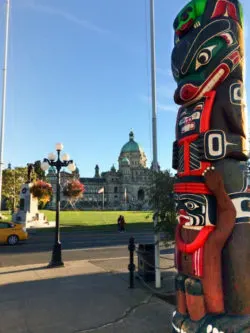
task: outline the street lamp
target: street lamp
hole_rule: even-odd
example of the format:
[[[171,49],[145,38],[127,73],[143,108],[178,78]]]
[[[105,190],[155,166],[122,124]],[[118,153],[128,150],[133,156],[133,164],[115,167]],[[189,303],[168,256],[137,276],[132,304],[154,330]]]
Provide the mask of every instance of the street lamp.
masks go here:
[[[59,224],[60,202],[60,171],[62,167],[67,167],[71,171],[75,171],[76,167],[73,161],[68,158],[70,158],[68,154],[62,154],[62,161],[60,158],[60,154],[64,146],[60,143],[57,143],[56,145],[57,157],[55,153],[50,153],[46,159],[45,157],[41,164],[41,168],[45,171],[51,166],[55,167],[57,171],[56,176],[57,181],[56,182],[56,220],[55,237],[55,241],[53,249],[52,258],[50,263],[48,267],[59,267],[64,265],[61,256],[61,246],[60,237]]]

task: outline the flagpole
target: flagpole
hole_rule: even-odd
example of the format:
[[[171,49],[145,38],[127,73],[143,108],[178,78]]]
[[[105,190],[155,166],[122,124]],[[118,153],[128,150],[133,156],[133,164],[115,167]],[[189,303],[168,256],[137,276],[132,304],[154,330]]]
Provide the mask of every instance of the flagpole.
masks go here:
[[[104,187],[103,189],[103,211],[104,209]]]
[[[127,191],[125,186],[124,195],[125,209],[126,211],[127,209]]]
[[[4,138],[5,114],[6,104],[6,93],[7,73],[8,49],[9,29],[9,20],[10,4],[10,0],[6,0],[6,17],[5,36],[4,57],[3,73],[2,100],[2,107],[1,124],[0,145],[0,210],[1,212],[2,200],[2,184],[3,162],[3,158]]]
[[[157,113],[156,90],[156,67],[155,62],[156,64],[155,55],[155,34],[154,11],[154,0],[150,0],[150,24],[151,30],[150,28],[151,34],[151,74],[152,96],[152,132],[153,154],[153,170],[157,173],[159,171],[158,167],[157,150]],[[156,231],[154,235],[155,251],[155,288],[161,288],[161,281],[160,260],[160,249],[159,245],[160,239],[160,233]],[[158,216],[157,211],[154,215],[154,227],[156,227],[158,223]]]

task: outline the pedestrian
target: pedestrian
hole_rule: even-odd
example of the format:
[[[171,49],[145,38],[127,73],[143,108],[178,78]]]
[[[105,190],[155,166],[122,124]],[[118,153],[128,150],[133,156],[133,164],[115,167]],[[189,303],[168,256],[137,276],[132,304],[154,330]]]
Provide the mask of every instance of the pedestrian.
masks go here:
[[[118,230],[120,233],[121,229],[121,223],[122,215],[120,215],[117,220]]]
[[[125,231],[125,223],[126,225],[125,219],[123,215],[121,215],[120,226],[120,231],[123,232]]]

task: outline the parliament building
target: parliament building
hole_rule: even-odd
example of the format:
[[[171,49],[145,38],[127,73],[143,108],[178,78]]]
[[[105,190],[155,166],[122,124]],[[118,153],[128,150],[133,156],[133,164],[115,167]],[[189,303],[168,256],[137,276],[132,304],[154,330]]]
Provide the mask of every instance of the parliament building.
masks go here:
[[[118,171],[113,165],[109,171],[101,172],[98,164],[93,171],[94,177],[81,177],[78,169],[73,173],[61,172],[61,183],[62,187],[69,179],[76,178],[84,185],[85,191],[82,198],[78,199],[73,205],[63,197],[61,192],[61,205],[62,209],[97,209],[118,210],[122,209],[127,210],[144,210],[149,209],[148,197],[148,193],[150,185],[150,169],[146,166],[147,160],[146,155],[141,147],[134,139],[134,133],[130,130],[129,137],[129,141],[122,146],[118,159]],[[47,175],[47,180],[51,183],[55,194],[56,180],[54,168],[50,168]],[[50,204],[50,208],[55,208],[55,195]]]

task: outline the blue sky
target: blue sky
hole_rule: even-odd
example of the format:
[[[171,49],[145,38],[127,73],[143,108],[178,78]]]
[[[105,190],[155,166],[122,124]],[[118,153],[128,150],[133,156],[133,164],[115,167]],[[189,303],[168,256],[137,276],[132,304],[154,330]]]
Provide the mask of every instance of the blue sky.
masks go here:
[[[135,131],[135,140],[139,142],[144,149],[150,166],[152,159],[151,106],[149,102],[151,87],[150,75],[149,0],[11,0],[9,59],[4,154],[5,167],[10,162],[16,167],[46,157],[49,152],[54,151],[55,142],[62,142],[67,153],[73,158],[80,170],[81,176],[93,176],[95,164],[99,164],[101,172],[109,170],[113,163],[117,166],[117,161],[122,145],[128,141],[128,134],[131,128]],[[158,160],[162,169],[171,168],[172,146],[177,108],[172,98],[175,87],[170,71],[170,57],[173,44],[172,22],[177,12],[188,1],[180,0],[155,0],[156,39],[157,84],[158,113],[157,117],[158,131]],[[249,33],[248,26],[248,18],[250,14],[250,0],[243,0],[245,19],[245,36],[247,42]],[[3,46],[4,12],[4,0],[0,0],[0,40]],[[250,72],[250,61],[246,58],[247,78]],[[246,54],[250,54],[249,46],[246,42]],[[2,68],[2,52],[0,52],[0,64]],[[249,94],[249,78],[246,89]]]

